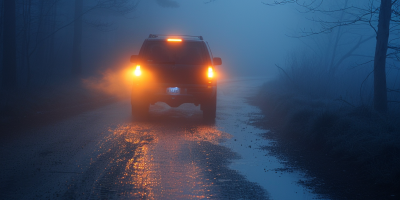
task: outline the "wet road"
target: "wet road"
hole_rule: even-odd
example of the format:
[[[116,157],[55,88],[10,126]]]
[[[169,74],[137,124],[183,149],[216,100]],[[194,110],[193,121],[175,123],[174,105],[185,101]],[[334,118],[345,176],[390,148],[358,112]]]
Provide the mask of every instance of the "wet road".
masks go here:
[[[256,86],[262,83],[260,79],[228,81],[219,83],[216,123],[204,123],[199,107],[187,103],[177,108],[171,108],[166,104],[158,103],[150,108],[150,119],[138,121],[131,118],[129,101],[119,102],[43,127],[26,130],[19,136],[1,141],[0,199],[209,199],[311,199],[316,196],[296,183],[303,178],[300,172],[288,172],[278,171],[283,167],[282,160],[269,156],[267,152],[259,147],[270,145],[271,141],[263,140],[260,135],[269,131],[259,129],[249,124],[251,118],[258,115],[258,109],[247,104],[245,98],[256,91]]]

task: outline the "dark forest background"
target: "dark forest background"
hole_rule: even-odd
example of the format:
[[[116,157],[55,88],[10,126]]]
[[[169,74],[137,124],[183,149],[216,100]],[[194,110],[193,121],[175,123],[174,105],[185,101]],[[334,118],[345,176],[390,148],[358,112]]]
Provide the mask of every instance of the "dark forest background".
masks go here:
[[[115,47],[112,43],[113,38],[103,36],[102,33],[111,31],[117,27],[114,23],[113,19],[125,18],[136,9],[139,1],[125,0],[76,0],[72,1],[58,0],[1,0],[0,5],[1,13],[0,18],[0,60],[1,66],[0,75],[1,89],[0,93],[1,97],[0,105],[1,116],[14,116],[42,110],[47,106],[55,108],[85,101],[99,97],[100,93],[95,94],[82,85],[82,80],[97,74],[109,66],[110,57],[117,57],[118,51],[113,51]],[[83,45],[88,38],[90,39],[91,46]]]
[[[174,33],[203,35],[216,53],[224,59],[225,79],[230,73],[237,77],[253,75],[273,76],[278,75],[283,83],[298,93],[317,98],[335,99],[352,106],[369,106],[382,113],[399,109],[400,96],[399,63],[399,0],[373,0],[365,2],[350,0],[332,1],[307,1],[291,0],[254,2],[230,1],[184,1],[162,0],[143,1],[135,0],[1,0],[0,5],[0,69],[1,96],[0,105],[1,115],[20,115],[19,110],[34,112],[45,106],[59,107],[59,104],[75,104],[83,100],[108,98],[109,94],[120,94],[130,90],[118,83],[124,73],[119,69],[129,65],[129,55],[136,53],[142,41],[150,33]],[[169,12],[152,9],[155,5]],[[88,86],[104,91],[88,90]],[[103,76],[101,81],[93,79],[97,76]],[[380,13],[386,13],[381,19]]]
[[[112,26],[112,22],[103,20],[107,17],[123,16],[128,14],[134,10],[138,2],[129,0],[119,0],[89,1],[77,0],[73,1],[51,0],[18,0],[14,1],[1,1],[1,36],[2,40],[1,47],[2,74],[1,78],[3,88],[9,88],[27,90],[45,87],[51,83],[64,81],[66,79],[83,76],[89,74],[93,69],[94,64],[91,63],[82,68],[83,60],[86,56],[99,55],[96,47],[91,47],[89,52],[84,50],[82,43],[83,34],[88,33],[96,37],[95,30],[100,31],[105,31]],[[97,46],[100,47],[107,44],[107,40],[98,40]],[[91,61],[101,60],[99,59],[93,59]]]

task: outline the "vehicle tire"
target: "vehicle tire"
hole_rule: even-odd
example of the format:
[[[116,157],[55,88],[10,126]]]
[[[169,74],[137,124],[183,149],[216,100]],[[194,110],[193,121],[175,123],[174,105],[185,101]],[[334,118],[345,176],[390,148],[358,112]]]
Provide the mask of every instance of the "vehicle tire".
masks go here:
[[[203,119],[206,120],[215,120],[216,116],[216,93],[214,96],[203,104]]]

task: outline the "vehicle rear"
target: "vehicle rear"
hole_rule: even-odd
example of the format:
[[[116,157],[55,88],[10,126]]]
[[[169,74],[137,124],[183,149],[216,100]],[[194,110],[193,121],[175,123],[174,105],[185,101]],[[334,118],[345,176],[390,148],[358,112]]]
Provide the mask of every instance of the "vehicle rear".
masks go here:
[[[145,115],[148,111],[149,105],[159,102],[164,102],[173,107],[177,107],[184,103],[192,103],[196,105],[200,105],[205,119],[214,119],[216,110],[216,97],[217,83],[215,75],[215,64],[220,64],[220,58],[213,59],[209,49],[207,43],[202,40],[202,37],[184,37],[180,36],[172,37],[162,37],[151,35],[144,42],[138,56],[132,56],[131,61],[136,65],[134,84],[132,90],[132,111],[134,115]]]

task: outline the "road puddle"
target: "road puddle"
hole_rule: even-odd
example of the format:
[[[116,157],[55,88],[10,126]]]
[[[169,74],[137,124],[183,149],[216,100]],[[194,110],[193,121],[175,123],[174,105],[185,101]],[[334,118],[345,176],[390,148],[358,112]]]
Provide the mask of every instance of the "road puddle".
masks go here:
[[[199,108],[193,105],[185,104],[177,108],[171,108],[166,104],[158,103],[150,108],[150,119],[137,121],[133,120],[113,126],[99,143],[98,156],[91,162],[90,169],[86,170],[83,177],[96,177],[88,192],[88,199],[206,199],[210,198],[219,199],[311,199],[319,197],[310,190],[299,184],[300,180],[306,180],[301,172],[291,169],[287,171],[282,160],[268,154],[264,147],[274,143],[262,138],[261,134],[266,134],[267,130],[259,129],[249,124],[252,115],[258,112],[257,108],[246,103],[240,91],[254,91],[254,85],[247,89],[244,85],[238,86],[230,85],[219,89],[217,118],[215,123],[205,123],[202,119],[202,113]],[[77,197],[78,189],[81,183],[72,183],[68,197]]]
[[[185,149],[190,148],[186,142],[192,143],[198,141],[208,141],[216,143],[224,134],[211,127],[191,127],[191,128],[171,126],[167,124],[140,123],[140,126],[133,124],[130,125],[120,126],[112,132],[118,137],[123,137],[126,142],[136,145],[138,145],[134,155],[126,164],[124,171],[118,178],[117,183],[117,188],[121,192],[117,195],[129,198],[162,199],[204,199],[209,191],[201,169],[192,158]]]
[[[105,142],[100,145],[102,149],[107,149],[95,159],[100,160],[106,157],[111,158],[104,171],[96,181],[95,188],[92,193],[91,198],[122,199],[186,199],[227,198],[231,199],[250,198],[267,199],[267,193],[259,186],[249,182],[242,176],[235,171],[228,168],[230,160],[240,158],[227,148],[218,144],[229,139],[231,135],[218,129],[214,124],[203,123],[198,107],[188,106],[183,112],[175,109],[158,109],[163,112],[153,112],[153,118],[145,121],[136,121],[118,126],[114,129],[110,129],[111,134],[104,140]],[[185,115],[186,112],[191,113],[189,118],[174,118],[174,112],[178,112],[178,115]]]
[[[233,160],[230,167],[246,177],[250,181],[258,184],[268,191],[271,199],[321,199],[318,195],[314,194],[311,190],[300,184],[298,184],[307,179],[302,171],[289,168],[285,165],[285,161],[270,154],[264,147],[274,145],[274,141],[266,140],[261,136],[269,133],[269,130],[263,130],[251,125],[252,117],[260,115],[259,109],[246,103],[246,98],[256,91],[257,85],[261,85],[261,81],[255,81],[253,86],[250,81],[244,85],[238,85],[241,83],[230,83],[228,87],[223,87],[218,97],[220,107],[217,114],[219,118],[216,123],[220,130],[231,134],[232,138],[220,144],[226,147],[237,153],[242,158]],[[242,105],[239,107],[236,105]],[[231,109],[233,107],[236,109]]]

